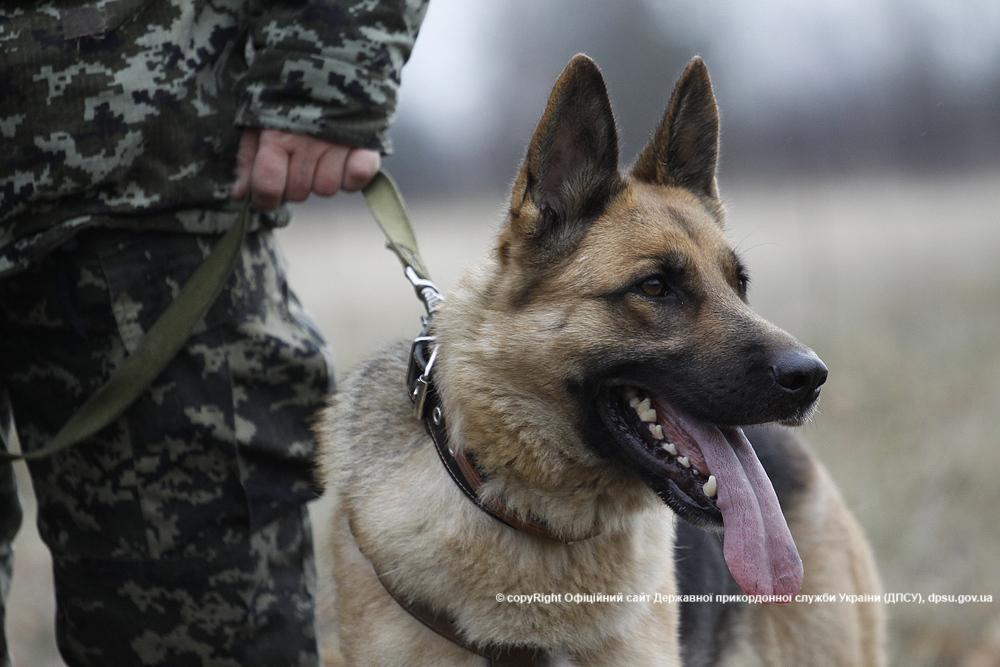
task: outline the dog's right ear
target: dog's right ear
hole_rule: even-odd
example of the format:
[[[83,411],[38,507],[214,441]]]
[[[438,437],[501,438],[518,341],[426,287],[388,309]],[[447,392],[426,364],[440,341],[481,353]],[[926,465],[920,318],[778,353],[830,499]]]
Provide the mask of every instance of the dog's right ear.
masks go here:
[[[551,251],[557,251],[579,236],[578,232],[603,210],[608,201],[622,185],[618,169],[618,140],[616,127],[603,77],[593,60],[582,54],[574,57],[560,75],[551,93],[545,110],[536,128],[512,190],[509,221],[500,238],[501,257],[505,256],[511,245],[528,239],[537,248],[540,244]]]

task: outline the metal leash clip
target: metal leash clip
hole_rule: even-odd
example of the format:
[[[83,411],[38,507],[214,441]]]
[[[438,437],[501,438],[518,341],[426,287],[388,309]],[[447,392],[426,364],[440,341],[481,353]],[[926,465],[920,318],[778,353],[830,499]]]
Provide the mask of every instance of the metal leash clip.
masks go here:
[[[414,341],[411,357],[409,375],[415,375],[419,372],[410,385],[411,389],[410,398],[414,405],[414,415],[419,419],[423,419],[426,409],[427,400],[431,385],[431,376],[438,349],[433,336],[418,336]],[[431,346],[430,356],[421,370],[416,360],[418,354],[425,351],[427,344]]]
[[[418,297],[424,305],[427,312],[428,317],[433,316],[443,302],[444,298],[437,286],[432,281],[420,277],[412,267],[406,266],[404,269],[404,275],[414,288]]]
[[[425,307],[427,314],[421,318],[422,326],[420,334],[414,339],[411,349],[407,375],[407,385],[410,391],[410,399],[414,406],[414,414],[419,419],[423,419],[426,409],[427,399],[431,386],[431,378],[438,351],[436,337],[428,334],[432,317],[439,308],[444,298],[437,286],[431,281],[420,277],[412,267],[406,266],[403,273],[413,286],[418,296]]]

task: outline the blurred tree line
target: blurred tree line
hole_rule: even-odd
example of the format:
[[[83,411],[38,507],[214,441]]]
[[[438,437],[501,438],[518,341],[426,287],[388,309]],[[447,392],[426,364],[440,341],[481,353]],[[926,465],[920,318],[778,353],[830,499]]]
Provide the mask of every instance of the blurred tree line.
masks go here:
[[[723,114],[723,174],[764,173],[817,173],[860,170],[961,170],[996,165],[1000,152],[1000,3],[993,0],[957,3],[905,0],[799,3],[777,0],[748,3],[686,3],[657,1],[529,0],[433,0],[414,58],[404,75],[402,104],[394,132],[397,153],[387,163],[413,192],[444,194],[503,189],[512,177],[556,75],[575,52],[593,56],[605,73],[622,136],[623,164],[630,161],[657,124],[677,75],[693,54],[703,55],[710,67]]]

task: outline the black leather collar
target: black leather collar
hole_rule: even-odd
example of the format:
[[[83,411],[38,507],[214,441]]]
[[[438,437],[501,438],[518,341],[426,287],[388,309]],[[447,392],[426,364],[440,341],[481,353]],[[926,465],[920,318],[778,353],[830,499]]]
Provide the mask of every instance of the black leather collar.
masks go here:
[[[530,516],[522,516],[501,503],[484,502],[478,492],[485,479],[470,455],[452,448],[449,443],[449,436],[443,408],[433,377],[434,364],[437,357],[437,340],[428,333],[429,318],[424,318],[424,328],[414,341],[411,352],[407,376],[407,384],[417,417],[422,420],[444,467],[454,482],[469,500],[473,502],[479,509],[510,528],[542,538],[565,543],[573,542],[556,536],[542,521]]]

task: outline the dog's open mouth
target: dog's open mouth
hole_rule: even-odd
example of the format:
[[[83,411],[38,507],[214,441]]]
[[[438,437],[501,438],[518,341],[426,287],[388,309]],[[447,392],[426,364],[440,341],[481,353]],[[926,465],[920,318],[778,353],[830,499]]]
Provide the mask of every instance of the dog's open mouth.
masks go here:
[[[745,593],[755,595],[793,596],[800,588],[803,574],[802,563],[770,481],[741,428],[714,425],[685,414],[664,399],[646,395],[640,390],[629,387],[614,387],[605,390],[598,401],[599,411],[606,427],[617,442],[617,454],[639,473],[647,484],[682,518],[700,526],[717,527],[722,524],[725,556],[730,572]]]

